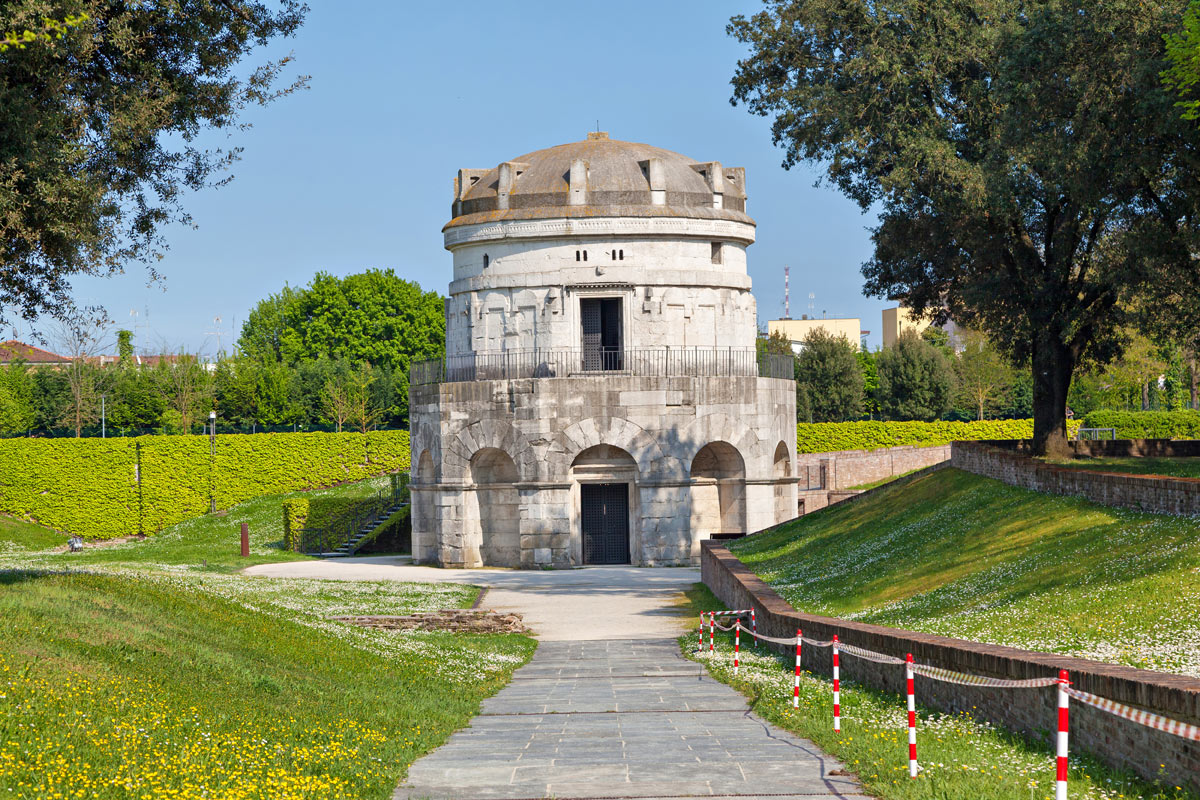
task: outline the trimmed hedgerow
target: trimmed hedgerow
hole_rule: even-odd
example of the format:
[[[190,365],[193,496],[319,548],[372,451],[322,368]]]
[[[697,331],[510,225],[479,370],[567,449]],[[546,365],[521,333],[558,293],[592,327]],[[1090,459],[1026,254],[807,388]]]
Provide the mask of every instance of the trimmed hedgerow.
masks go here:
[[[797,453],[832,452],[846,450],[870,450],[900,446],[935,446],[963,440],[1022,439],[1032,438],[1033,421],[1029,419],[1017,420],[992,420],[965,422],[953,421],[922,422],[918,421],[873,421],[802,424],[797,425]],[[1069,421],[1068,428],[1072,435],[1080,424],[1076,421]]]
[[[1200,439],[1200,411],[1186,410],[1169,412],[1159,411],[1125,411],[1095,410],[1086,415],[1083,424],[1086,428],[1116,428],[1116,439]]]
[[[0,439],[0,511],[19,517],[32,519],[47,526],[87,536],[113,536],[137,533],[139,529],[139,506],[136,446],[132,439]]]
[[[118,439],[0,439],[0,512],[34,520],[51,527],[93,539],[155,532],[171,524],[206,513],[214,500],[217,508],[227,508],[257,496],[301,489],[318,488],[408,468],[409,435],[404,431],[366,433],[278,433],[218,436],[213,451],[206,436],[148,436]]]

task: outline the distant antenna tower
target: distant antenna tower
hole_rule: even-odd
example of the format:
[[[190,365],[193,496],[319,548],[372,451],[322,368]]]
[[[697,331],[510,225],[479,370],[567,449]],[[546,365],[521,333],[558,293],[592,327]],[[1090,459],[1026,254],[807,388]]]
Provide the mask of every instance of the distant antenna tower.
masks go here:
[[[218,315],[213,318],[215,330],[213,331],[206,332],[207,335],[215,335],[217,338],[217,353],[219,356],[221,352],[221,343],[222,331],[221,326],[222,318]]]
[[[784,270],[785,283],[784,302],[785,310],[784,315],[784,319],[791,319],[790,314],[790,270],[789,266],[785,265]]]
[[[814,306],[815,293],[810,292],[808,296],[809,300],[808,307],[809,314],[808,314],[810,318],[815,318]]]

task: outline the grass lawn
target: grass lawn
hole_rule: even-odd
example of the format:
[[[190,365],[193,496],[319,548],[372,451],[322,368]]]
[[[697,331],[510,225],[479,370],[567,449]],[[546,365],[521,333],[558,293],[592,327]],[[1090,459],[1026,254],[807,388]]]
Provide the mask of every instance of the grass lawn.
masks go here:
[[[954,469],[945,469],[854,503],[834,507],[769,532],[730,543],[732,551],[799,610],[1034,650],[1064,653],[1152,669],[1200,676],[1200,520],[1104,507],[1080,499],[1039,494]]]
[[[6,515],[0,515],[0,552],[13,551],[46,550],[66,544],[68,536],[50,528]]]
[[[918,707],[918,757],[923,770],[915,781],[908,777],[906,713],[903,697],[858,685],[853,681],[854,657],[842,656],[841,734],[832,732],[832,685],[828,679],[803,672],[800,685],[800,709],[792,709],[794,656],[775,656],[764,649],[755,653],[743,637],[739,676],[732,674],[732,641],[729,634],[718,634],[716,652],[711,656],[706,648],[697,653],[695,635],[679,638],[684,656],[705,664],[711,676],[746,694],[755,713],[777,725],[809,739],[845,763],[872,796],[885,800],[1046,800],[1054,796],[1055,757],[1048,743],[1034,742],[977,721],[965,714],[946,714]],[[1072,800],[1119,800],[1126,797],[1153,800],[1197,800],[1196,796],[1172,786],[1158,786],[1110,769],[1091,758],[1071,756],[1069,788]],[[725,608],[701,583],[689,594],[696,612]]]
[[[1101,458],[1082,458],[1062,460],[1047,460],[1051,465],[1073,469],[1145,475],[1200,478],[1200,458],[1103,457]]]
[[[10,538],[18,547],[6,552],[0,545],[0,565],[23,566],[35,565],[55,569],[84,566],[138,565],[229,572],[260,563],[307,559],[311,557],[282,549],[283,532],[281,504],[284,499],[295,496],[320,497],[365,497],[387,487],[389,479],[385,476],[327,489],[263,496],[238,505],[223,515],[205,515],[180,522],[142,540],[88,548],[79,553],[29,552],[65,542],[65,538],[47,545],[45,537],[24,536],[18,532],[9,538],[0,526],[0,541]],[[243,521],[249,524],[251,557],[240,558],[240,525]]]
[[[532,653],[534,642],[525,636],[385,632],[346,627],[321,619],[330,610],[389,612],[470,605],[478,591],[470,587],[272,581],[238,576],[6,572],[0,574],[0,727],[0,796],[31,798],[379,798],[388,798],[410,763],[466,723],[484,697],[495,692]]]

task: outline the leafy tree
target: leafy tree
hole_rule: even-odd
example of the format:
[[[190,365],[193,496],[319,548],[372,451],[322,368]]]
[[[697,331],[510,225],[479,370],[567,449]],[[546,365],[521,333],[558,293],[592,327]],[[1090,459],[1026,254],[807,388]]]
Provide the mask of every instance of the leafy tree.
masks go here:
[[[184,193],[230,179],[225,173],[241,149],[209,151],[196,146],[196,137],[205,129],[237,130],[245,107],[268,103],[302,85],[303,79],[277,91],[274,84],[290,56],[263,64],[244,77],[242,59],[255,49],[296,33],[307,9],[293,0],[284,0],[278,13],[253,0],[184,0],[132,3],[115,0],[76,0],[71,4],[79,13],[57,18],[62,26],[47,32],[47,4],[41,0],[14,0],[0,9],[0,31],[64,34],[50,46],[10,47],[0,53],[0,264],[0,320],[9,308],[27,319],[62,313],[71,307],[71,279],[77,275],[107,276],[121,272],[130,261],[150,262],[166,248],[160,231],[167,224],[190,221],[182,203]]]
[[[873,258],[863,268],[868,294],[901,300],[916,312],[981,330],[1018,364],[1032,361],[1035,453],[1065,448],[1065,404],[1073,372],[1081,362],[1107,363],[1121,351],[1129,299],[1194,270],[1200,130],[1180,118],[1175,96],[1159,79],[1167,59],[1163,36],[1179,28],[1184,4],[1113,0],[963,3],[930,3],[919,0],[768,0],[766,9],[750,18],[734,17],[728,30],[751,49],[734,74],[734,98],[759,115],[774,115],[773,134],[789,167],[803,160],[822,163],[831,181],[864,209],[881,208]]]
[[[166,405],[162,418],[163,426],[170,432],[190,433],[198,417],[202,417],[210,411],[213,392],[213,379],[206,367],[194,356],[181,351],[176,355],[161,355],[153,372],[154,382]]]
[[[974,411],[978,420],[985,420],[985,411],[991,409],[1001,401],[1011,382],[1012,371],[999,352],[995,350],[985,336],[975,331],[964,331],[962,335],[963,348],[954,361],[959,399]]]
[[[950,409],[953,395],[953,371],[946,357],[938,348],[924,340],[911,330],[902,333],[894,346],[881,350],[876,359],[879,381],[879,404],[885,418],[895,420],[914,420],[931,421],[939,418]]]
[[[863,410],[873,418],[879,415],[878,390],[879,385],[876,358],[876,354],[864,348],[857,350],[856,355],[863,378],[864,383],[863,396]]]
[[[65,412],[69,390],[66,374],[61,370],[48,367],[39,367],[32,372],[33,394],[33,404],[35,412],[35,428],[45,430],[56,428]]]
[[[1167,68],[1161,73],[1165,83],[1179,94],[1181,98],[1177,105],[1182,109],[1184,120],[1200,120],[1200,5],[1194,0],[1189,5],[1183,18],[1182,30],[1166,35]]]
[[[34,390],[33,379],[25,362],[17,361],[5,367],[0,367],[0,433],[12,434],[27,432],[34,427],[36,420],[36,410],[34,404]]]
[[[418,284],[398,278],[391,269],[374,269],[342,278],[320,272],[303,290],[286,287],[278,294],[270,296],[253,309],[243,327],[239,341],[241,351],[260,360],[275,360],[294,365],[315,361],[322,358],[368,363],[407,376],[411,362],[441,356],[445,347],[445,325],[443,301],[436,292],[423,292]],[[395,418],[407,419],[407,380],[393,380]]]
[[[108,397],[108,417],[110,429],[120,432],[131,432],[153,428],[159,425],[166,404],[163,396],[156,385],[152,371],[141,367],[129,360],[122,358],[115,369]]]
[[[861,414],[864,380],[856,358],[857,347],[844,337],[836,337],[821,328],[816,328],[807,335],[796,361],[797,382],[806,387],[812,422],[839,422],[856,418]]]
[[[108,346],[108,316],[98,309],[80,309],[72,308],[63,312],[57,324],[56,338],[60,351],[71,360],[63,369],[70,392],[60,423],[72,428],[77,438],[81,436],[83,427],[100,419],[100,396],[106,382],[92,361]]]

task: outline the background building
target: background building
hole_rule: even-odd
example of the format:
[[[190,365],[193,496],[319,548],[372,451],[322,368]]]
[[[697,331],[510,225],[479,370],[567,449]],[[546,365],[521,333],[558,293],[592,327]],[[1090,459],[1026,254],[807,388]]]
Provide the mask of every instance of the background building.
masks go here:
[[[457,174],[451,220],[444,228],[445,245],[454,258],[447,308],[447,357],[413,366],[410,397],[413,463],[413,550],[416,560],[452,566],[564,566],[599,563],[675,564],[696,562],[701,540],[716,533],[755,531],[796,515],[794,396],[791,357],[756,357],[756,307],[746,269],[746,249],[754,240],[755,224],[746,214],[745,171],[594,133],[585,140],[530,153],[489,169],[463,169]]]
[[[806,337],[814,330],[821,329],[835,337],[844,337],[857,349],[861,349],[861,338],[865,333],[861,328],[861,319],[854,318],[811,319],[804,315],[799,319],[778,319],[768,321],[768,334],[780,333],[791,341],[795,352],[799,352],[800,346]]]
[[[904,330],[914,330],[919,336],[931,323],[925,318],[913,318],[909,309],[902,306],[897,308],[883,309],[882,314],[882,340],[884,348],[893,346]]]

